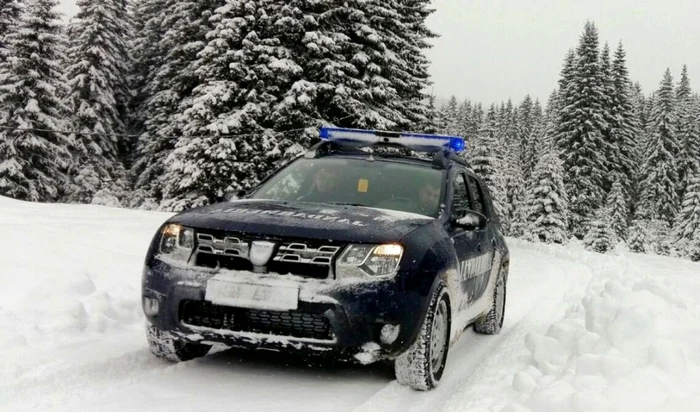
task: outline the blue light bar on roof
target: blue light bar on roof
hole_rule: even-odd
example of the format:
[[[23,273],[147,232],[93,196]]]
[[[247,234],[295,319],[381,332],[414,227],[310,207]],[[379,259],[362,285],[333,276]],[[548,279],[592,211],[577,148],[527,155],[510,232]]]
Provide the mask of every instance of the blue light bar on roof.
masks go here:
[[[375,144],[386,143],[397,144],[416,151],[431,152],[435,152],[441,149],[449,149],[458,153],[466,150],[466,144],[464,138],[457,136],[394,132],[355,129],[333,128],[323,127],[320,131],[320,138],[325,141],[329,141],[356,146],[369,146]]]

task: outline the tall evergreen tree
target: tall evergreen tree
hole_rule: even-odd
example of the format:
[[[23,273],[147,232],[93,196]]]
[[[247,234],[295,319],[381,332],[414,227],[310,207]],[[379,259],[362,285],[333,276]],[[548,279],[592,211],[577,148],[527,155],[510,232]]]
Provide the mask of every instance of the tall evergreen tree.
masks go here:
[[[183,136],[178,141],[175,149],[166,161],[165,194],[162,206],[165,210],[179,210],[212,202],[229,192],[250,187],[271,170],[280,155],[277,134],[266,121],[280,95],[280,86],[291,84],[304,70],[293,60],[290,52],[275,36],[275,19],[274,8],[281,5],[272,1],[254,2],[242,0],[227,0],[226,5],[216,10],[211,19],[216,26],[207,36],[209,41],[194,64],[194,70],[206,81],[193,89],[191,100],[187,99],[181,121]]]
[[[562,91],[560,116],[557,140],[561,157],[564,163],[566,191],[569,195],[570,203],[570,230],[576,237],[582,237],[586,230],[586,222],[602,204],[604,192],[604,174],[607,172],[605,154],[606,145],[603,139],[603,132],[608,127],[606,122],[604,88],[600,67],[598,44],[598,32],[594,24],[589,22],[586,25],[578,47],[574,73],[571,80],[566,83]]]
[[[129,4],[133,30],[133,34],[129,36],[127,40],[132,59],[129,80],[129,87],[133,94],[129,104],[129,115],[126,121],[129,134],[136,136],[140,136],[146,132],[146,119],[148,114],[147,105],[150,98],[154,93],[151,86],[161,66],[161,61],[164,53],[159,49],[159,42],[167,30],[162,17],[165,13],[168,0],[132,0]],[[143,157],[142,153],[137,150],[134,157]],[[132,140],[132,147],[136,146],[136,140]]]
[[[676,218],[675,229],[676,238],[683,243],[690,244],[696,240],[700,240],[700,173],[693,171],[689,177],[689,183],[683,199],[680,212]]]
[[[689,184],[690,176],[697,174],[700,170],[698,170],[698,159],[700,159],[700,125],[696,119],[695,106],[695,102],[693,98],[686,66],[684,65],[680,82],[676,92],[677,122],[677,140],[679,144],[679,149],[677,161],[679,185],[678,190],[679,194],[679,198],[682,198]]]
[[[526,217],[528,224],[526,238],[546,243],[565,244],[568,239],[568,205],[563,178],[564,173],[559,156],[553,151],[545,151],[537,164],[528,187],[527,199],[525,203]]]
[[[441,123],[442,127],[441,132],[445,134],[454,135],[458,134],[459,127],[459,105],[456,97],[453,95],[445,105],[441,109],[440,115],[441,119]]]
[[[610,218],[610,223],[612,230],[616,233],[617,238],[627,240],[629,213],[628,204],[621,181],[619,178],[614,181],[612,188],[607,197],[607,214]]]
[[[626,66],[626,54],[621,42],[615,53],[611,69],[612,85],[608,123],[609,127],[609,144],[608,169],[616,176],[611,176],[610,181],[619,180],[628,203],[634,193],[634,187],[637,177],[638,157],[636,153],[640,131],[639,123],[633,102],[632,87]]]
[[[630,227],[627,242],[628,250],[635,253],[646,253],[646,246],[647,238],[645,230],[645,226],[643,222],[635,219]]]
[[[613,172],[615,165],[615,160],[619,151],[618,143],[613,140],[611,135],[612,129],[612,123],[616,120],[612,112],[614,103],[615,87],[613,76],[609,44],[605,43],[600,53],[600,69],[599,74],[601,81],[602,98],[601,102],[602,110],[602,115],[605,121],[605,125],[601,131],[604,145],[605,167],[607,171]],[[603,180],[603,187],[606,193],[609,192],[612,186],[612,182],[616,179],[612,173],[605,173]]]
[[[56,51],[61,45],[60,16],[53,10],[58,3],[54,0],[28,0],[24,11],[20,17],[16,29],[5,36],[5,41],[9,51],[8,59],[0,65],[0,124],[9,128],[0,130],[0,194],[20,199],[34,201],[54,201],[59,199],[67,182],[66,174],[72,165],[69,148],[72,143],[70,137],[50,130],[60,130],[64,128],[63,120],[68,112],[60,97],[65,95],[64,82],[60,68],[60,57]]]
[[[194,70],[197,54],[206,46],[206,34],[213,26],[208,22],[214,10],[224,2],[219,0],[195,1],[168,0],[162,5],[169,11],[161,22],[149,21],[145,34],[149,35],[149,30],[163,31],[156,48],[159,57],[158,70],[145,76],[150,78],[147,84],[148,90],[148,99],[145,103],[146,116],[144,120],[145,131],[137,142],[138,161],[134,164],[133,171],[137,175],[136,186],[146,197],[159,199],[162,195],[164,164],[176,144],[176,137],[181,135],[181,127],[179,122],[180,108],[183,101],[190,99],[194,88],[203,82]]]
[[[538,120],[535,111],[534,103],[531,97],[527,95],[517,110],[516,116],[518,117],[516,137],[515,136],[519,157],[517,161],[526,181],[533,170],[529,169],[534,155],[532,151],[534,144],[532,140],[534,136],[533,133]]]
[[[108,192],[119,191],[112,183],[119,181],[124,186],[126,176],[120,157],[128,143],[123,142],[126,129],[123,121],[126,107],[124,91],[127,84],[127,48],[124,40],[123,27],[127,25],[125,7],[122,0],[78,0],[79,11],[71,23],[69,32],[74,33],[67,54],[68,65],[67,72],[69,93],[65,101],[73,114],[70,128],[81,133],[74,136],[77,164],[72,177],[74,185],[68,196],[68,201],[91,202],[98,191],[104,190]]]
[[[617,240],[614,232],[610,226],[610,218],[607,214],[607,208],[601,208],[589,222],[588,225],[588,231],[584,238],[584,245],[587,250],[605,254],[614,249]]]
[[[555,138],[557,133],[558,125],[559,100],[557,91],[553,91],[549,96],[542,120],[543,126],[541,131],[541,135],[538,146],[539,156],[552,151],[558,152],[558,148],[555,143]]]
[[[641,215],[647,219],[655,220],[659,219],[672,224],[678,209],[678,177],[676,165],[676,156],[679,150],[676,138],[676,113],[674,89],[671,73],[667,70],[662,81],[654,102],[650,122],[650,133],[645,152],[646,157],[642,174],[644,178],[642,184],[643,191],[640,208]]]
[[[394,7],[398,18],[390,22],[387,26],[389,37],[387,44],[388,49],[399,57],[396,61],[389,65],[392,82],[399,96],[399,101],[394,103],[408,121],[404,128],[415,130],[416,125],[422,124],[429,115],[425,102],[426,97],[425,90],[431,85],[429,70],[430,62],[425,53],[431,46],[427,41],[438,36],[426,26],[426,20],[434,11],[430,6],[430,0],[394,0]]]
[[[497,143],[495,136],[495,130],[489,127],[488,122],[474,145],[474,148],[471,154],[471,165],[476,174],[480,176],[488,188],[493,200],[497,215],[501,217],[507,216],[507,211],[505,207],[506,196],[505,195],[505,182],[503,178],[501,165],[494,149]]]

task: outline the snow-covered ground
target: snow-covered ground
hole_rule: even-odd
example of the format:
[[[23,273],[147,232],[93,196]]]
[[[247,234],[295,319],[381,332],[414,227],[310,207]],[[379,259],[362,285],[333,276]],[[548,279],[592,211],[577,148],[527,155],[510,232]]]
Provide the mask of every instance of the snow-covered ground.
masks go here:
[[[576,246],[561,247],[537,245],[511,240],[512,259],[504,333],[491,337],[467,333],[451,350],[443,382],[436,391],[419,394],[396,384],[385,367],[306,363],[298,359],[267,353],[220,352],[201,359],[176,365],[152,357],[146,348],[139,295],[142,262],[150,237],[168,215],[93,206],[31,204],[0,198],[0,283],[0,411],[188,411],[195,410],[414,411],[433,410],[460,411],[695,411],[700,409],[700,264],[666,258],[626,254],[607,256],[580,251]]]

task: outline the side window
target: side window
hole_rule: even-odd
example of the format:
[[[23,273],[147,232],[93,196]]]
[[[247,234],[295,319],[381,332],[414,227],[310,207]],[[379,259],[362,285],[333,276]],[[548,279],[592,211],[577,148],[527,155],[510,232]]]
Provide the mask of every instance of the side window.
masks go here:
[[[466,215],[467,210],[471,209],[470,199],[464,175],[460,173],[455,177],[454,186],[454,193],[452,209],[454,218],[460,218]]]
[[[470,191],[474,200],[474,205],[473,210],[486,216],[488,216],[487,210],[484,202],[483,193],[479,184],[477,180],[470,176],[468,178]]]

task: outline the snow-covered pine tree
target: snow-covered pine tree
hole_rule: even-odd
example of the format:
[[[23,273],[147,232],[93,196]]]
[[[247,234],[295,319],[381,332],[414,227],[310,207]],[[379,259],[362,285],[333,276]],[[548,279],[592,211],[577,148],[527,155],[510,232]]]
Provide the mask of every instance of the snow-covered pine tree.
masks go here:
[[[606,202],[607,213],[610,218],[610,224],[618,239],[627,240],[629,214],[629,210],[627,201],[622,184],[618,177],[613,183],[611,191],[608,194]]]
[[[418,130],[427,133],[437,133],[438,129],[438,110],[436,106],[436,97],[434,94],[430,94],[427,98],[427,117],[425,123],[424,123],[418,127]]]
[[[470,154],[470,160],[472,168],[477,175],[480,176],[488,188],[492,198],[497,215],[504,218],[508,215],[505,206],[505,183],[502,172],[502,166],[497,156],[495,148],[497,144],[495,133],[494,125],[487,122],[484,128],[476,141]]]
[[[349,114],[354,125],[361,128],[390,130],[404,127],[411,122],[404,114],[404,109],[399,107],[402,103],[398,88],[399,79],[410,77],[405,73],[399,73],[406,70],[407,62],[396,50],[396,43],[400,43],[400,35],[393,33],[394,29],[403,32],[406,28],[401,23],[401,17],[397,11],[397,2],[393,0],[354,0],[334,3],[324,14],[335,19],[330,28],[348,39],[341,51],[346,61],[352,63],[356,74],[351,75],[353,82],[349,92],[360,104],[353,107]]]
[[[515,137],[519,155],[518,164],[527,181],[532,171],[530,168],[534,154],[532,151],[534,145],[532,141],[533,137],[533,133],[536,123],[536,116],[533,99],[528,94],[517,109],[515,114],[518,118],[516,135]]]
[[[123,198],[128,185],[124,168],[120,156],[128,144],[122,136],[127,132],[123,121],[125,112],[124,92],[127,82],[127,65],[128,57],[124,40],[123,27],[128,25],[123,0],[78,0],[79,11],[70,24],[69,32],[74,34],[70,39],[67,55],[67,72],[69,93],[65,101],[73,115],[70,121],[71,129],[80,132],[72,137],[75,142],[75,155],[77,166],[72,172],[72,186],[66,196],[67,201],[87,203],[106,198]],[[94,197],[99,191],[101,196]]]
[[[614,249],[617,242],[616,236],[610,225],[610,217],[608,216],[606,208],[600,208],[595,214],[592,220],[589,221],[588,227],[588,231],[583,240],[586,250],[604,254]]]
[[[675,235],[677,239],[681,244],[681,248],[691,246],[693,241],[700,238],[700,173],[693,171],[696,169],[692,169],[691,174],[688,178],[688,185],[682,203],[680,212],[677,216],[675,224]],[[695,161],[700,163],[700,160]]]
[[[160,69],[161,59],[163,54],[159,48],[159,41],[164,35],[167,28],[163,24],[163,17],[165,13],[167,0],[133,0],[128,3],[129,13],[131,17],[133,32],[126,38],[131,57],[131,69],[128,78],[132,97],[129,102],[128,117],[125,122],[130,135],[139,136],[146,132],[145,124],[148,113],[147,107],[148,99],[152,96],[151,85],[156,74]],[[135,149],[131,160],[141,156]],[[137,139],[132,139],[132,148],[136,147]]]
[[[564,173],[559,157],[554,150],[540,150],[541,155],[533,173],[528,186],[527,197],[524,207],[526,214],[527,226],[525,237],[530,240],[550,243],[565,244],[569,238],[568,231],[568,205],[563,178]]]
[[[5,36],[13,31],[22,10],[22,3],[18,0],[0,0],[0,62],[4,62],[7,54],[7,48],[5,42]]]
[[[4,40],[8,49],[8,59],[0,65],[0,124],[8,128],[0,131],[0,194],[19,199],[33,201],[55,201],[59,199],[67,182],[67,171],[73,167],[69,149],[72,143],[70,136],[50,131],[40,131],[35,129],[52,130],[61,130],[65,128],[64,120],[68,110],[61,100],[65,93],[65,81],[61,73],[57,50],[60,46],[60,17],[54,10],[58,3],[54,0],[28,0],[14,30],[6,35]]]
[[[659,219],[644,220],[647,243],[646,248],[648,251],[652,251],[659,255],[666,256],[670,256],[673,246],[673,235],[672,226],[667,221]]]
[[[576,53],[574,49],[570,49],[565,56],[558,82],[557,97],[557,118],[555,122],[557,128],[552,136],[552,143],[555,147],[559,147],[559,124],[561,121],[568,120],[572,112],[563,111],[563,104],[574,92],[575,83],[574,82],[576,71]]]
[[[165,210],[180,210],[213,202],[230,192],[250,187],[270,171],[281,155],[276,132],[266,123],[274,106],[281,98],[281,89],[303,69],[292,60],[289,50],[276,38],[275,23],[279,15],[274,13],[282,4],[271,1],[255,2],[244,0],[227,0],[225,6],[217,9],[211,19],[215,26],[207,36],[209,41],[192,68],[206,81],[195,88],[191,98],[184,102],[184,111],[180,119],[183,135],[166,161],[165,194],[161,207]]]
[[[141,197],[160,199],[162,195],[164,163],[174,148],[181,129],[178,119],[182,102],[190,98],[194,88],[203,82],[196,73],[194,64],[197,59],[197,53],[206,46],[206,35],[214,26],[208,21],[214,10],[223,4],[223,0],[189,1],[167,0],[163,6],[168,12],[157,27],[158,22],[150,21],[145,29],[145,35],[151,35],[161,29],[163,33],[157,44],[158,70],[146,76],[151,79],[148,83],[148,100],[144,103],[146,115],[144,119],[145,133],[141,134],[137,144],[138,159],[131,170],[136,177],[136,187]]]
[[[397,56],[389,66],[389,76],[400,100],[392,102],[408,121],[407,125],[399,125],[414,131],[416,126],[424,123],[429,114],[425,102],[426,96],[425,91],[431,84],[429,70],[430,62],[425,53],[431,46],[428,40],[438,36],[426,26],[426,20],[434,11],[430,6],[431,0],[393,0],[392,5],[399,19],[387,21],[386,31],[389,39],[386,43],[389,50]],[[388,3],[384,0],[379,3]]]
[[[609,137],[611,146],[614,150],[608,160],[610,170],[615,173],[620,181],[624,193],[628,202],[632,199],[637,179],[639,160],[638,148],[639,144],[640,126],[633,100],[633,87],[630,81],[626,65],[626,54],[623,46],[620,42],[615,53],[612,68],[612,77],[613,85],[609,123]]]
[[[645,152],[645,161],[642,172],[643,178],[641,185],[642,193],[639,214],[647,220],[655,220],[660,219],[672,224],[678,210],[679,201],[677,192],[678,178],[675,158],[678,152],[678,144],[676,138],[676,113],[674,89],[672,77],[668,68],[653,103],[653,107],[649,127],[650,131]]]
[[[698,174],[698,159],[700,159],[700,125],[695,117],[695,102],[693,98],[686,66],[684,64],[679,85],[676,90],[677,122],[677,140],[680,145],[677,160],[679,188],[678,186],[679,199],[682,199],[689,184],[690,176]]]
[[[646,246],[647,238],[645,230],[645,225],[640,220],[634,220],[629,229],[627,244],[628,250],[635,253],[646,253]]]
[[[455,134],[467,138],[467,144],[474,142],[469,142],[468,129],[469,122],[472,115],[472,106],[470,101],[465,99],[459,106],[458,111],[458,126]],[[477,136],[472,136],[473,139]]]
[[[601,131],[605,149],[604,153],[605,157],[605,168],[610,172],[614,170],[615,160],[620,149],[617,144],[612,138],[611,133],[612,123],[615,119],[613,117],[613,101],[615,90],[610,53],[610,48],[606,41],[600,53],[600,61],[599,74],[601,81],[602,98],[601,102],[602,110],[602,114],[605,121],[605,125]],[[613,182],[616,178],[614,173],[606,173],[603,177],[603,187],[606,193],[610,191]]]
[[[441,124],[442,126],[441,133],[451,135],[456,135],[458,131],[459,127],[459,105],[456,96],[452,95],[447,103],[443,105],[440,112]]]
[[[524,178],[527,182],[532,174],[539,160],[540,155],[549,149],[542,146],[545,133],[546,126],[541,104],[536,100],[532,109],[532,127],[528,141],[528,145],[523,148],[524,152],[523,159],[523,166]]]
[[[557,141],[564,164],[566,191],[569,195],[571,215],[569,221],[571,233],[580,239],[586,233],[588,220],[602,204],[604,193],[603,187],[606,168],[605,149],[606,145],[603,139],[603,131],[607,128],[603,82],[600,71],[598,31],[593,23],[588,22],[581,37],[572,78],[564,83],[560,98],[561,106]]]
[[[558,126],[558,118],[559,106],[558,93],[555,89],[549,96],[542,120],[543,125],[538,145],[544,152],[554,151],[558,154],[558,149],[555,143],[555,138]]]

